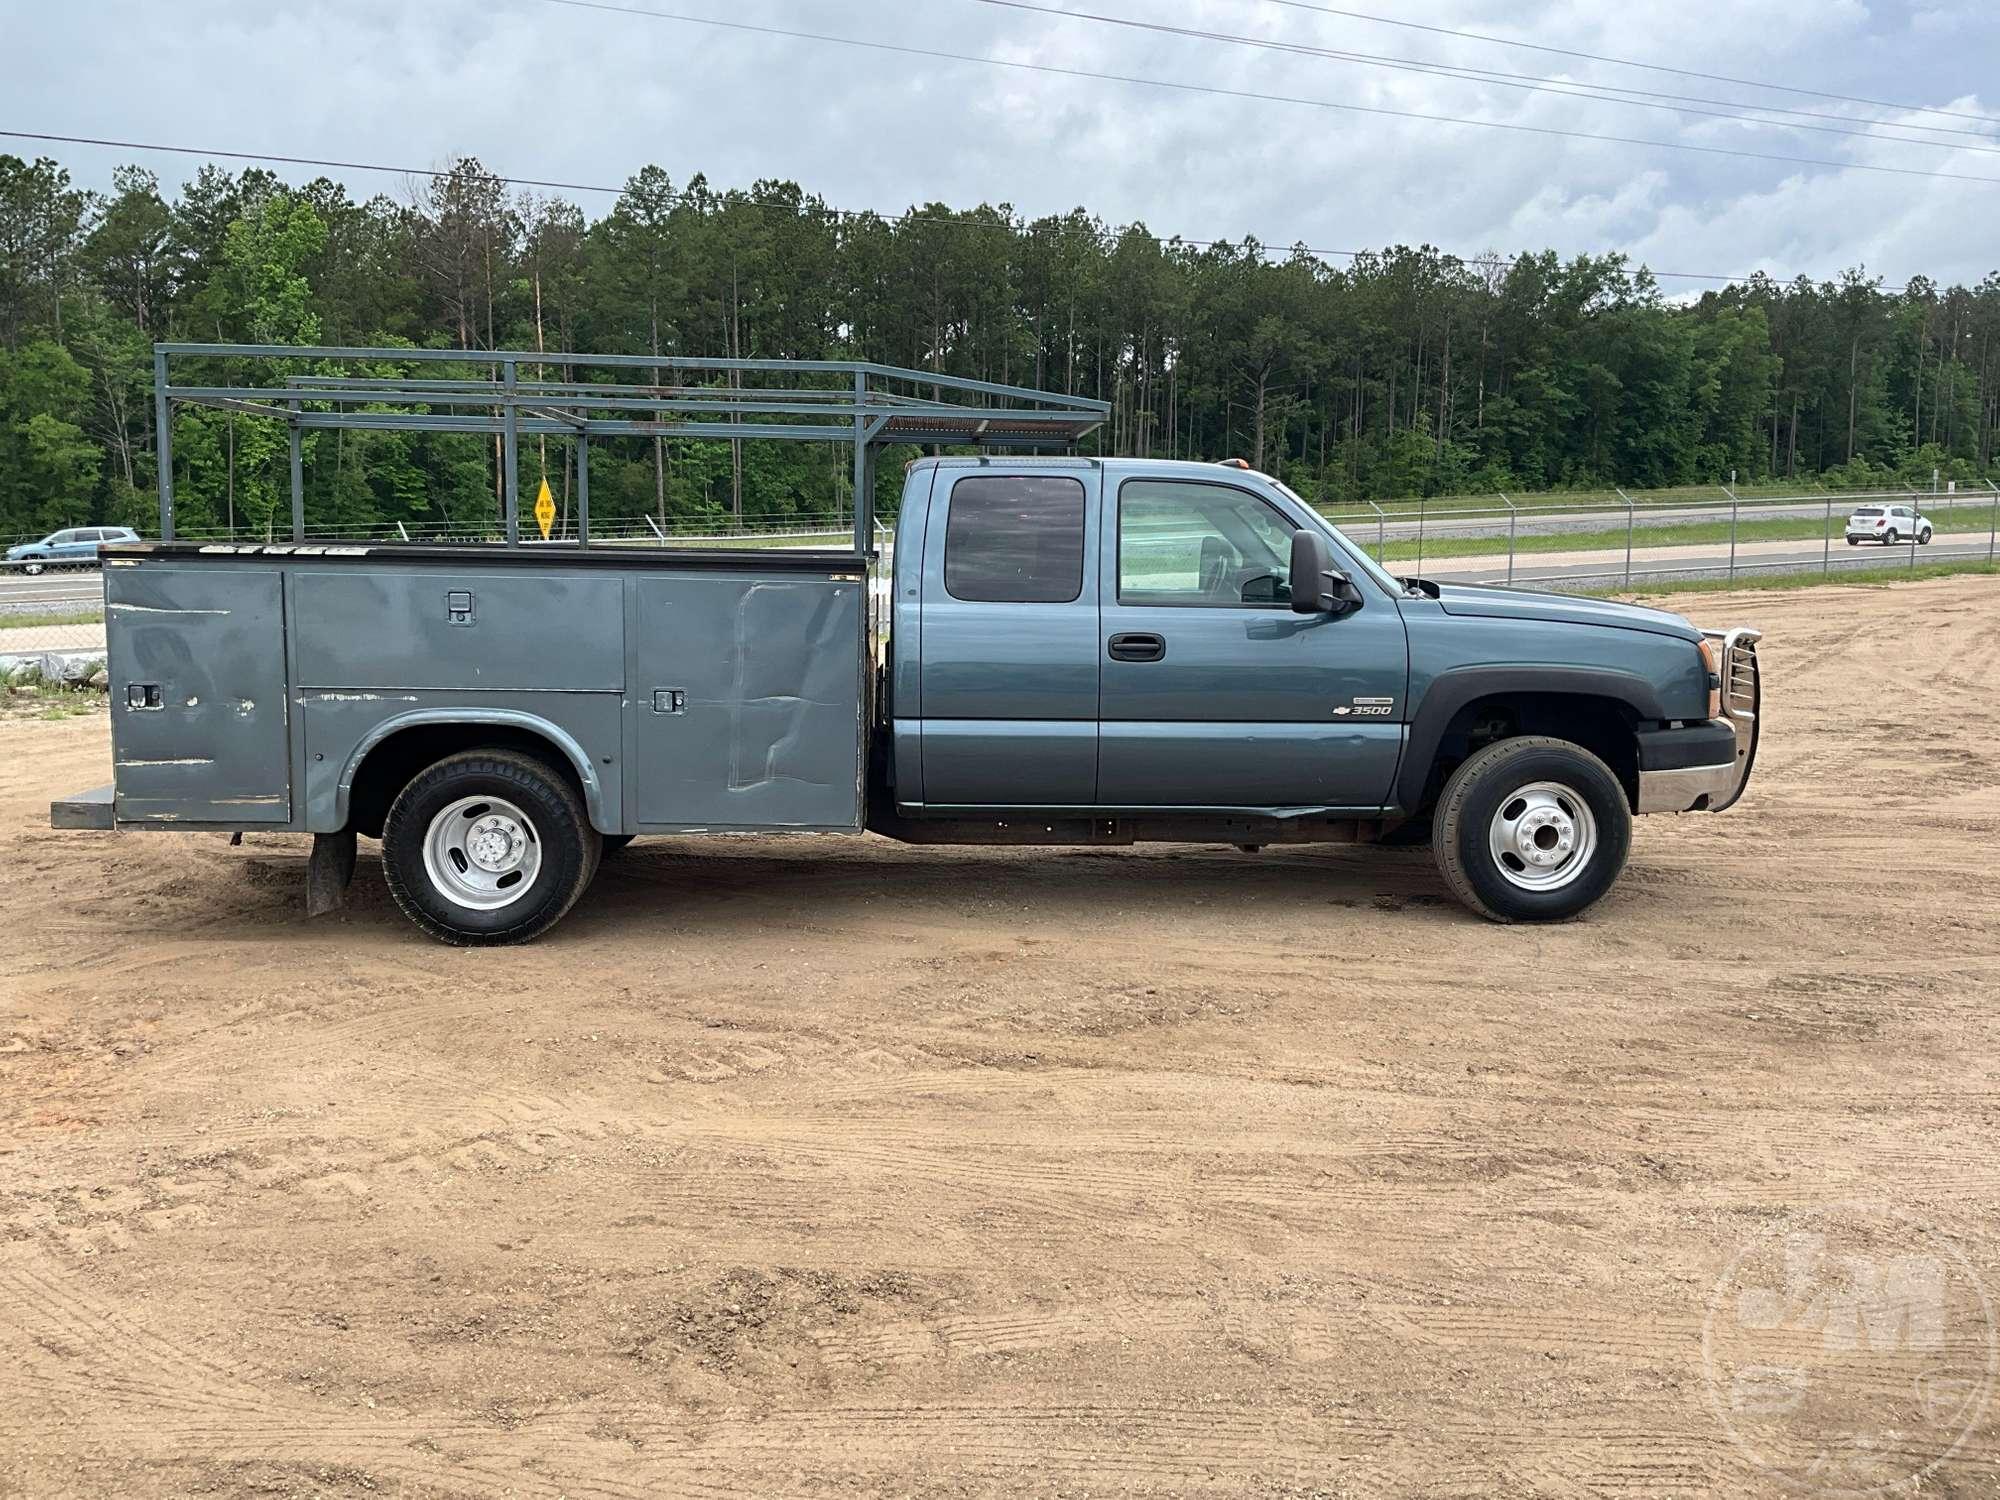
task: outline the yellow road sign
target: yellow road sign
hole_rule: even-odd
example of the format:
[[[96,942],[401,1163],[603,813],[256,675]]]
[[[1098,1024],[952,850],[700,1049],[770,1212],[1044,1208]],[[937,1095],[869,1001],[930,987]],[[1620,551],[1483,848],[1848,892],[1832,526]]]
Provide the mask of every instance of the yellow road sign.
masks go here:
[[[533,513],[540,529],[543,540],[549,540],[557,512],[548,482],[543,477]]]

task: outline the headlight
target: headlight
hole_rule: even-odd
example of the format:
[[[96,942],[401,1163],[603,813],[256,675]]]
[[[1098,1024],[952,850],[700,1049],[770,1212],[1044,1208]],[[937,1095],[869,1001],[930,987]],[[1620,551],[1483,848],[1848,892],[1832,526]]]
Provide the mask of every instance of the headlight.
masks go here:
[[[1713,719],[1721,717],[1721,666],[1719,649],[1713,640],[1703,637],[1698,643],[1698,650],[1706,670],[1708,686],[1708,718]]]

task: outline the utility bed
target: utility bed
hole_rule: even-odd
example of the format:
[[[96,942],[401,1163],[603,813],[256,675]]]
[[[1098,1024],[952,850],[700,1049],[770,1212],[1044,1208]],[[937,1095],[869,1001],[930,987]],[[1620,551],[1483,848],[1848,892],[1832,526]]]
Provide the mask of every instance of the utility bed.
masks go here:
[[[356,788],[369,795],[368,762],[386,746],[447,724],[517,731],[559,748],[577,777],[593,827],[607,835],[696,830],[859,830],[863,820],[867,670],[867,559],[848,551],[299,544],[161,544],[106,548],[105,575],[117,827],[334,832],[348,827]],[[379,825],[380,808],[355,808],[361,826]]]

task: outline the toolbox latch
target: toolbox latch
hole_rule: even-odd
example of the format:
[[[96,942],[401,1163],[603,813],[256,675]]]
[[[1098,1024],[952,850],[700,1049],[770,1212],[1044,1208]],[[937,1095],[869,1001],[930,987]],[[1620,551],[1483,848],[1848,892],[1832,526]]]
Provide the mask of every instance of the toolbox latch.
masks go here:
[[[653,708],[656,713],[665,714],[680,714],[684,712],[686,704],[686,690],[675,688],[656,688],[653,697]]]
[[[446,602],[448,623],[457,626],[468,626],[474,624],[474,596],[471,590],[452,590],[447,593]]]

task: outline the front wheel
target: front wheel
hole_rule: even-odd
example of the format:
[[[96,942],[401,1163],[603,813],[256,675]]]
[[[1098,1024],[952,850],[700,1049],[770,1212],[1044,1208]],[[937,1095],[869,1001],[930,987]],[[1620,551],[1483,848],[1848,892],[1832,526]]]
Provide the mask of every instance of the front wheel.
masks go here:
[[[406,917],[435,939],[460,946],[522,943],[546,931],[573,906],[596,872],[602,846],[571,783],[554,768],[531,756],[498,749],[462,752],[435,763],[407,784],[392,803],[383,830],[383,864],[391,894]]]
[[[46,564],[38,560],[30,560],[23,564],[22,571],[25,575],[30,577],[39,576],[45,571]]]
[[[1526,736],[1496,742],[1475,754],[1454,772],[1442,792],[1434,821],[1433,854],[1454,896],[1477,914],[1499,922],[1562,920],[1576,915],[1600,899],[1616,881],[1630,851],[1631,813],[1623,787],[1602,760],[1573,743],[1549,737]]]
[[[1932,539],[1933,533],[1931,529],[1926,526],[1919,534],[1917,539],[1920,545],[1929,545]]]

